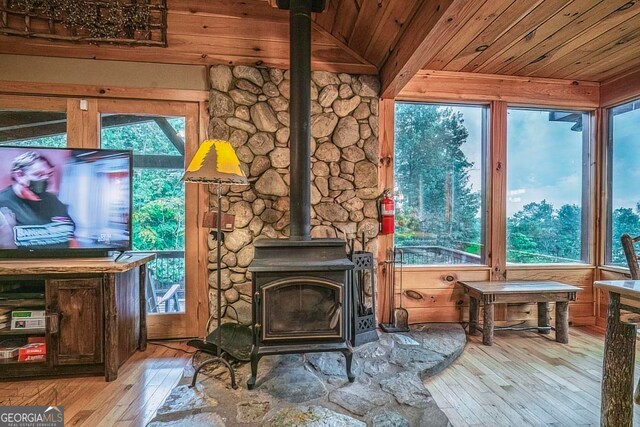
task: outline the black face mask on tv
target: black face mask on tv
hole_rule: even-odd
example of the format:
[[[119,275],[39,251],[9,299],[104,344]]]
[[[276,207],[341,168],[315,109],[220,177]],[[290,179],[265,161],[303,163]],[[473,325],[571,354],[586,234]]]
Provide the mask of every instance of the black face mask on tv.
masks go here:
[[[47,191],[48,185],[48,181],[49,180],[46,179],[42,180],[33,180],[30,182],[29,189],[32,192],[37,195],[41,195]]]

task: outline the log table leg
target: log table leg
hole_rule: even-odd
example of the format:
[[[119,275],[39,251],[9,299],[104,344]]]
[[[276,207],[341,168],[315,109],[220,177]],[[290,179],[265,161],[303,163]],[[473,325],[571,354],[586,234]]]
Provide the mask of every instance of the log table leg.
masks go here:
[[[568,305],[568,301],[557,301],[556,304],[556,342],[567,344],[569,341],[569,326]]]
[[[620,322],[620,295],[610,291],[609,300],[603,369],[601,412],[601,427],[631,427],[633,419],[633,382],[635,357],[636,329],[635,325]]]
[[[478,327],[479,309],[479,302],[477,298],[471,297],[470,296],[469,315],[469,335],[473,336],[477,334]]]
[[[484,305],[483,322],[483,344],[491,346],[493,342],[494,326],[494,304],[485,301]]]
[[[550,334],[549,321],[549,302],[537,302],[538,312],[538,328],[539,326],[538,332],[542,334]]]

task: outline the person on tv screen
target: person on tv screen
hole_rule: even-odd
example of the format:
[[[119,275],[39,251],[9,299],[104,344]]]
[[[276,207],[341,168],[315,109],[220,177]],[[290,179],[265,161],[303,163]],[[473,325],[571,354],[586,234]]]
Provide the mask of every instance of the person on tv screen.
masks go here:
[[[72,243],[74,235],[75,224],[69,214],[67,205],[61,202],[55,194],[47,191],[54,172],[54,166],[47,158],[36,152],[30,151],[18,156],[12,161],[10,175],[12,184],[0,191],[0,248],[68,248]]]

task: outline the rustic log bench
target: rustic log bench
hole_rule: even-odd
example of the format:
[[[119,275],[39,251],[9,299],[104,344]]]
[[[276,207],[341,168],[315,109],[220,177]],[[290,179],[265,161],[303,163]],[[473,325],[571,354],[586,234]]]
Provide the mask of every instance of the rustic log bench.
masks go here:
[[[538,303],[538,332],[547,334],[550,332],[549,320],[547,315],[550,302],[556,302],[556,341],[562,343],[568,343],[569,318],[568,313],[568,302],[576,300],[576,293],[582,289],[574,286],[552,281],[458,281],[470,298],[469,313],[469,335],[475,335],[478,328],[479,304],[481,300],[484,306],[483,327],[483,344],[492,346],[494,331],[494,303]]]

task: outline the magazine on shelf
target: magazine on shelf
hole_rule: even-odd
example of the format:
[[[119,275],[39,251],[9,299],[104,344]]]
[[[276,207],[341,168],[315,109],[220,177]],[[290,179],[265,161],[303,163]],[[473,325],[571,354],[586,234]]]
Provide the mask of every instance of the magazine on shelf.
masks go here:
[[[25,329],[44,329],[46,324],[45,317],[45,310],[12,310],[11,328],[12,330]]]

